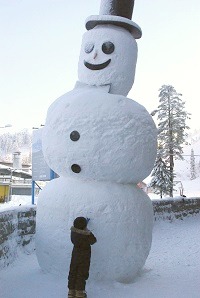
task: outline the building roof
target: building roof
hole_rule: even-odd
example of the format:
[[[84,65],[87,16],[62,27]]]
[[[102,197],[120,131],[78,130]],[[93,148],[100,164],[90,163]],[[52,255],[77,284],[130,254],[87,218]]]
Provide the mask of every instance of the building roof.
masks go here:
[[[0,162],[0,175],[9,175],[14,177],[18,177],[26,179],[30,179],[32,178],[32,174],[27,172],[23,170],[18,170],[11,167],[10,167],[3,165]]]

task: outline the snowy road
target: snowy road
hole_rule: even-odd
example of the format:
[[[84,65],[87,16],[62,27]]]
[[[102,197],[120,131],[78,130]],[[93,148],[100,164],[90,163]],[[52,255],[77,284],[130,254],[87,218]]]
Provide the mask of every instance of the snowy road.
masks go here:
[[[136,278],[135,283],[126,285],[117,283],[96,284],[88,282],[87,290],[89,298],[130,298],[134,297],[141,298],[153,298],[157,297],[162,298],[200,298],[200,214],[192,218],[187,218],[182,221],[171,222],[159,222],[155,223],[153,235],[153,243],[151,252],[141,275]],[[65,280],[51,275],[45,274],[39,268],[35,255],[26,255],[22,254],[14,264],[0,272],[0,298],[62,298],[67,297],[66,293],[67,289]]]

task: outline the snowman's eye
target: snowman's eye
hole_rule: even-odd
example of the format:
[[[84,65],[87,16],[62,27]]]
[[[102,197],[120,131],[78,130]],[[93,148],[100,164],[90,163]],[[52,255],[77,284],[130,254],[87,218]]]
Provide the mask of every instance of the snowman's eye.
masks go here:
[[[106,54],[110,54],[114,52],[115,47],[113,43],[111,42],[107,42],[103,43],[102,47],[102,51]]]
[[[92,43],[87,43],[85,46],[85,52],[88,53],[92,52],[92,51],[94,48],[94,44]]]
[[[70,139],[73,141],[75,141],[79,140],[80,136],[79,132],[77,131],[72,131],[70,135]]]
[[[80,173],[81,171],[81,167],[79,165],[75,164],[74,164],[71,166],[71,170],[75,173]]]

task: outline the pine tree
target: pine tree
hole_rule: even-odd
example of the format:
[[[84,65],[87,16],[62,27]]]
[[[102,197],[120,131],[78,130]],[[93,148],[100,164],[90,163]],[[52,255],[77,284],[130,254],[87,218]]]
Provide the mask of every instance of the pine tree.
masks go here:
[[[171,186],[171,182],[170,178],[171,176],[170,172],[165,163],[162,159],[159,149],[158,151],[157,157],[156,159],[153,170],[151,176],[153,177],[149,185],[149,186],[154,188],[155,189],[155,193],[160,194],[161,199],[162,198],[164,194],[165,195],[169,194],[169,190]]]
[[[187,135],[186,130],[190,128],[186,125],[186,121],[189,117],[190,114],[185,111],[185,102],[181,98],[181,94],[177,93],[174,87],[170,85],[163,85],[159,90],[159,105],[156,111],[158,116],[158,142],[162,149],[162,158],[169,169],[170,173],[169,195],[173,198],[173,194],[174,176],[175,178],[174,169],[174,159],[183,159],[182,156],[183,151],[182,146],[185,142]]]
[[[190,179],[192,180],[196,179],[196,171],[195,162],[194,151],[195,150],[191,149],[190,164]]]

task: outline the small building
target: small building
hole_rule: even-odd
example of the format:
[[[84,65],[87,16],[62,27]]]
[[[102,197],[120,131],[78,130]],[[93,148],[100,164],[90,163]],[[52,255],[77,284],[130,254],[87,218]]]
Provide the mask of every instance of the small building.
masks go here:
[[[12,167],[7,166],[0,163],[0,186],[1,190],[0,191],[1,201],[5,202],[10,200],[8,199],[10,199],[12,195],[31,195],[32,183],[32,174],[29,172],[25,171],[21,169],[16,169]]]
[[[8,182],[0,182],[0,203],[8,202],[10,197],[10,183]]]

